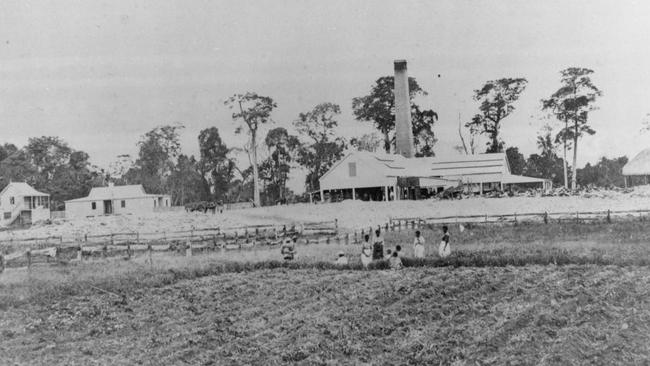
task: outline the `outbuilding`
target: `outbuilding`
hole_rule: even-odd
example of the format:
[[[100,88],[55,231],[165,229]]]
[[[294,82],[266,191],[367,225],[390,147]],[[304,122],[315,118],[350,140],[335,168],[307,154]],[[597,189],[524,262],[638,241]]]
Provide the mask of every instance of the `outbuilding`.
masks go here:
[[[169,207],[171,203],[171,197],[168,195],[154,194],[147,194],[141,185],[129,185],[117,186],[110,184],[106,187],[96,187],[92,188],[88,196],[81,198],[65,201],[65,214],[66,218],[77,218],[93,216],[119,214],[145,214],[154,212],[158,207]]]
[[[642,184],[648,184],[648,176],[650,176],[650,148],[649,148],[642,151],[629,161],[622,169],[622,174],[623,174],[626,187]]]

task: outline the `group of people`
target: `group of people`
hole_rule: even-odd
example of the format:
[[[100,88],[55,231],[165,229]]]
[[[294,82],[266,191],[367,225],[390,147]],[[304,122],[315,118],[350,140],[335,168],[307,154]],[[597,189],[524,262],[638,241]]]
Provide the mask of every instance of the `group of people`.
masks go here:
[[[394,249],[388,249],[384,253],[384,248],[385,242],[380,230],[378,229],[372,239],[369,234],[366,234],[363,239],[361,254],[361,261],[364,267],[368,267],[372,261],[387,260],[392,269],[400,269],[402,266],[401,258],[405,255],[402,249],[401,245],[396,245]],[[438,254],[441,258],[445,258],[451,254],[450,239],[449,231],[447,226],[442,226],[443,234],[438,250]],[[415,232],[415,237],[413,242],[414,258],[425,258],[425,241],[419,230]],[[339,252],[336,264],[348,264],[348,260],[344,252]]]
[[[394,249],[388,249],[384,251],[385,241],[379,229],[374,232],[372,239],[370,235],[366,234],[363,239],[361,253],[361,262],[363,266],[367,268],[372,261],[388,260],[391,269],[398,269],[402,268],[402,263],[401,258],[405,255],[402,249],[401,245],[396,245]],[[291,238],[286,238],[282,245],[281,252],[284,260],[288,261],[293,260],[296,254],[296,250],[295,245],[298,237],[294,236]],[[438,249],[438,257],[445,258],[451,254],[450,239],[449,231],[447,226],[442,227],[443,234]],[[413,250],[415,258],[425,258],[425,240],[418,229],[413,240]],[[335,263],[339,265],[347,265],[349,262],[344,252],[339,252]]]

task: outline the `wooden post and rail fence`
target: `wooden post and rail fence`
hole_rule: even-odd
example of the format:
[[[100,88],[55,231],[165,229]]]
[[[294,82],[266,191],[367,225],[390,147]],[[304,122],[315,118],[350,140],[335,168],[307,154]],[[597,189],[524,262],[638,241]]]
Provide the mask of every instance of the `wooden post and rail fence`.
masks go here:
[[[475,224],[508,224],[517,225],[522,222],[535,222],[543,224],[560,223],[580,223],[600,221],[604,223],[610,223],[616,218],[628,218],[644,220],[650,215],[650,210],[635,210],[619,211],[607,210],[605,211],[571,212],[543,212],[517,213],[501,215],[465,215],[455,216],[391,218],[386,223],[376,226],[340,232],[338,220],[305,224],[300,227],[284,225],[280,226],[264,225],[234,227],[225,229],[211,228],[146,233],[136,232],[120,232],[105,234],[85,234],[81,237],[66,240],[63,236],[57,236],[11,239],[0,242],[0,272],[8,267],[24,267],[31,268],[36,263],[56,263],[62,261],[81,261],[88,258],[105,258],[121,255],[130,260],[137,253],[146,254],[148,262],[152,263],[152,252],[172,252],[181,253],[188,257],[207,251],[224,251],[260,248],[271,248],[280,244],[283,239],[299,235],[298,244],[360,244],[366,234],[373,235],[373,230],[390,231],[397,231],[422,228],[430,225]]]

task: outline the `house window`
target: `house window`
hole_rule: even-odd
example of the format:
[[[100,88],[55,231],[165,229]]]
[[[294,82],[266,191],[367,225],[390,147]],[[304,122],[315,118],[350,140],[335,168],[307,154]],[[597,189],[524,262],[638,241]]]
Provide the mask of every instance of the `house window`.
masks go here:
[[[157,202],[154,198],[154,208],[157,207]]]
[[[349,176],[352,177],[356,177],[356,162],[350,162],[352,163],[348,163],[349,171]]]
[[[11,218],[11,212],[4,212],[4,219],[6,220]]]
[[[96,203],[94,202],[92,202],[91,205],[92,210],[95,210],[96,208]]]
[[[11,205],[15,204],[15,200],[14,197],[10,197],[10,204],[13,204]]]
[[[169,206],[169,202],[166,198],[165,202],[165,206],[168,207]]]
[[[125,200],[121,200],[121,207],[124,208],[125,208]]]

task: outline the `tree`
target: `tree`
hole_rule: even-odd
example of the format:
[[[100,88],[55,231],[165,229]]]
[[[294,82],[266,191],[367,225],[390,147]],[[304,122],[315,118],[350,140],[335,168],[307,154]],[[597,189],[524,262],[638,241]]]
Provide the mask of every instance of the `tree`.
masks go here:
[[[3,159],[0,163],[0,183],[1,181],[0,189],[4,189],[11,181],[21,181],[26,182],[31,185],[35,185],[36,183],[38,172],[36,168],[32,163],[27,153],[24,149],[20,149]]]
[[[319,182],[319,178],[337,161],[342,157],[346,144],[344,139],[335,136],[335,131],[338,124],[336,118],[340,113],[340,108],[337,104],[329,103],[323,103],[314,107],[312,111],[304,113],[300,113],[298,119],[294,121],[294,125],[299,134],[309,140],[310,144],[301,146],[298,150],[298,163],[308,169],[308,173],[306,179],[306,187],[308,192],[320,189]]]
[[[179,138],[179,131],[185,127],[177,123],[177,125],[166,125],[157,127],[149,131],[142,137],[138,143],[139,149],[139,154],[135,164],[138,169],[132,171],[139,173],[139,181],[149,193],[164,193],[166,190],[166,180],[173,170],[181,148]]]
[[[290,170],[290,164],[293,160],[293,156],[292,152],[295,151],[299,144],[297,137],[289,135],[285,128],[279,127],[269,131],[265,139],[265,143],[271,155],[263,162],[261,168],[263,179],[269,182],[265,189],[268,199],[272,202],[282,202],[286,200],[286,195],[287,191],[286,186]]]
[[[200,154],[199,168],[202,178],[206,197],[211,195],[215,201],[223,201],[227,199],[226,195],[229,189],[229,185],[234,177],[235,169],[235,163],[229,156],[231,151],[222,140],[216,127],[201,130],[198,137]]]
[[[350,145],[359,151],[364,151],[375,152],[381,147],[383,140],[375,133],[371,133],[369,134],[365,134],[360,137],[355,137],[350,140]]]
[[[577,169],[576,175],[579,182],[582,186],[594,185],[600,187],[610,188],[615,187],[623,187],[625,183],[622,171],[623,166],[629,161],[626,155],[618,158],[610,159],[603,157],[597,164],[592,166],[589,162],[583,169]]]
[[[11,155],[17,152],[18,148],[14,145],[9,143],[5,143],[4,145],[0,145],[0,162],[1,162]]]
[[[48,184],[52,179],[55,173],[56,169],[68,163],[73,150],[64,141],[57,137],[51,136],[42,136],[44,137],[29,138],[28,143],[25,149],[33,165],[38,170],[38,178],[35,186],[41,188],[46,188]]]
[[[395,129],[394,94],[394,76],[384,76],[376,80],[375,84],[372,88],[370,94],[362,97],[353,98],[353,114],[358,121],[373,122],[375,126],[384,136],[384,150],[389,154],[393,140],[389,134]],[[418,145],[418,137],[425,139],[419,143],[429,149],[431,144],[435,142],[435,138],[432,138],[432,130],[433,124],[437,119],[437,114],[431,110],[421,110],[417,105],[413,103],[413,98],[419,95],[426,96],[427,94],[419,85],[414,78],[408,77],[409,91],[409,97],[411,101],[411,107],[412,125],[415,145]]]
[[[415,155],[417,157],[430,156],[435,156],[433,149],[434,146],[437,141],[433,129],[433,125],[438,119],[437,113],[432,110],[420,110],[419,106],[413,104],[412,108],[413,112],[412,119],[412,127],[414,139]]]
[[[135,183],[127,179],[130,177],[126,174],[134,167],[135,163],[132,158],[129,154],[122,154],[117,156],[115,161],[111,162],[109,165],[108,172],[109,180],[118,185],[128,185]]]
[[[551,179],[554,185],[561,185],[562,183],[563,160],[556,155],[556,146],[552,134],[552,130],[547,126],[545,126],[537,137],[537,146],[540,150],[542,154],[531,154],[527,160],[524,170],[524,174],[528,176],[540,178]]]
[[[262,96],[248,91],[246,94],[236,94],[226,100],[225,103],[230,109],[235,110],[232,115],[233,120],[239,120],[243,121],[249,136],[249,141],[248,145],[245,149],[249,155],[253,169],[253,182],[254,204],[260,206],[259,178],[257,156],[257,135],[260,125],[264,124],[271,121],[270,116],[273,109],[278,107],[271,97]],[[235,133],[241,133],[243,129],[241,125],[235,129]]]
[[[519,151],[518,147],[510,147],[506,149],[506,155],[510,168],[511,173],[516,175],[520,175],[524,172],[526,161],[525,157]]]
[[[594,105],[596,98],[603,94],[591,81],[590,76],[594,71],[586,68],[571,67],[561,71],[561,82],[562,86],[546,100],[542,101],[543,105],[543,109],[550,110],[560,120],[565,122],[565,128],[560,132],[563,140],[565,141],[572,137],[573,159],[573,166],[575,171],[577,160],[577,149],[578,139],[585,134],[593,135],[595,132],[588,124],[588,113],[596,109]],[[577,175],[573,173],[571,184],[572,189],[576,189],[577,183]]]
[[[527,80],[523,78],[503,78],[496,80],[488,81],[481,89],[475,90],[474,100],[480,102],[479,109],[481,113],[474,116],[471,121],[466,124],[467,128],[473,126],[483,134],[488,135],[489,139],[487,143],[488,147],[486,153],[503,152],[503,141],[500,140],[499,135],[502,120],[511,114],[515,109],[513,105],[518,99],[520,95],[525,89],[527,84]]]
[[[177,158],[177,163],[168,180],[169,188],[174,205],[184,205],[190,202],[203,201],[208,196],[204,190],[203,184],[204,178],[199,171],[199,164],[193,156],[188,156],[181,154]]]

